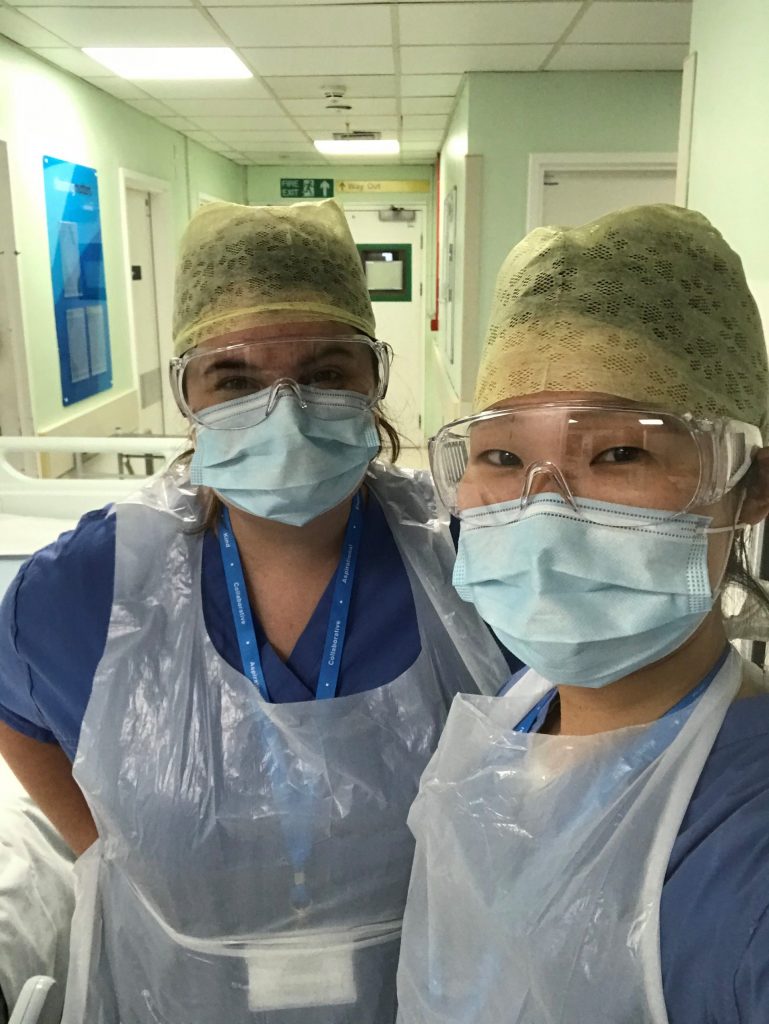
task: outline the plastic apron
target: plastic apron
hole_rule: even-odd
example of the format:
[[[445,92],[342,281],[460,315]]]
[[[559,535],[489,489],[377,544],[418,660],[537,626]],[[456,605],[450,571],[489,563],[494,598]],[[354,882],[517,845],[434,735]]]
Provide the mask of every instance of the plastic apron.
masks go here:
[[[366,479],[382,505],[410,577],[422,643],[420,658],[401,677],[373,691],[327,700],[275,705],[263,701],[256,686],[221,658],[206,634],[200,595],[202,533],[188,530],[198,514],[194,491],[168,473],[136,502],[117,505],[116,587],[107,642],[83,725],[73,772],[94,814],[100,838],[81,858],[64,1024],[251,1024],[389,1024],[395,1018],[395,980],[402,918],[414,846],[406,819],[420,776],[434,750],[455,691],[478,691],[476,679],[491,693],[508,674],[503,659],[478,617],[450,588],[453,548],[445,522],[436,521],[431,488],[425,476],[411,476],[377,467]],[[295,902],[297,879],[307,897]]]
[[[741,684],[743,662],[733,650],[714,680],[695,704],[648,725],[582,737],[516,733],[515,726],[553,685],[530,671],[502,699],[462,696],[456,698],[437,752],[427,770],[408,821],[418,841],[404,925],[398,987],[400,1024],[667,1024],[659,950],[659,912],[662,888],[670,854],[691,796],[728,708]]]

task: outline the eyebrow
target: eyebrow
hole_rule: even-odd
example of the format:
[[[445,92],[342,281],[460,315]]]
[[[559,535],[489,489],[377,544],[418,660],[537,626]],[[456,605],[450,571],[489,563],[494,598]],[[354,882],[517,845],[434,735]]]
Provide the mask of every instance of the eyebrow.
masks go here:
[[[246,359],[236,356],[222,356],[204,370],[203,376],[208,376],[223,370],[244,370],[248,369],[258,371],[262,368],[256,367]],[[311,365],[320,360],[330,357],[341,357],[350,362],[355,356],[350,348],[343,344],[331,346],[306,358],[300,365],[304,366]]]

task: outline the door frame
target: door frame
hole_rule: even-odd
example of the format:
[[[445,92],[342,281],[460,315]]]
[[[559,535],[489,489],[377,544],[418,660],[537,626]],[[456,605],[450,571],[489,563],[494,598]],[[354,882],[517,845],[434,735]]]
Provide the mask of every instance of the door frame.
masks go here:
[[[526,229],[527,233],[541,225],[544,207],[545,173],[571,170],[588,171],[592,170],[603,171],[619,170],[628,171],[668,171],[677,172],[678,155],[674,152],[620,152],[610,153],[531,153],[529,159]]]
[[[7,329],[8,355],[13,374],[15,398],[11,418],[18,423],[20,434],[31,436],[35,433],[31,399],[29,371],[25,341],[18,258],[21,254],[17,248],[14,217],[13,196],[8,149],[8,142],[0,139],[0,193],[7,204],[8,219],[0,222],[0,294],[4,299],[4,325]]]
[[[168,380],[167,368],[162,365],[163,339],[172,337],[174,271],[174,252],[171,183],[121,166],[118,170],[120,220],[123,245],[124,279],[127,298],[127,313],[134,389],[139,393],[139,378],[135,322],[131,286],[131,268],[126,189],[149,193],[152,228],[153,272],[155,286],[157,325],[161,351],[162,404],[164,428],[167,432],[175,404]]]
[[[420,399],[419,414],[421,447],[425,442],[425,428],[426,348],[429,324],[427,319],[426,304],[427,282],[427,219],[429,204],[426,199],[414,200],[409,199],[396,204],[406,209],[417,209],[422,215],[421,244],[422,263],[419,294],[413,298],[420,303],[418,308],[421,331],[418,362],[420,375],[419,395]],[[383,199],[378,203],[369,195],[356,199],[336,197],[344,211],[357,212],[376,212],[394,204]]]

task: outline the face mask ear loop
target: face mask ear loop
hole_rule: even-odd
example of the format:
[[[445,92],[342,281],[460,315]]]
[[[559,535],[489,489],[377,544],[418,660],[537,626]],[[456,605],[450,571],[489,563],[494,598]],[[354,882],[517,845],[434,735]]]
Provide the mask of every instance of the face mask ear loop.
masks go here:
[[[530,464],[526,470],[525,482],[521,498],[521,510],[527,509],[532,497],[532,487],[537,476],[547,475],[552,478],[565,501],[574,511],[578,511],[575,499],[567,482],[560,469],[553,463],[549,461]]]
[[[300,386],[297,382],[290,378],[280,378],[274,382],[271,388],[265,415],[265,419],[271,414],[275,407],[279,398],[283,397],[286,392],[292,392],[298,400],[301,409],[307,409],[307,404],[303,398]]]
[[[712,528],[706,528],[705,533],[708,535],[726,533],[736,534],[737,532],[747,529],[748,524],[741,524],[739,520],[747,494],[747,490],[743,488],[734,517],[734,521],[731,526]],[[719,576],[719,580],[717,584],[713,589],[713,594],[714,602],[722,596],[725,578],[732,551],[731,545],[727,552],[723,567]]]

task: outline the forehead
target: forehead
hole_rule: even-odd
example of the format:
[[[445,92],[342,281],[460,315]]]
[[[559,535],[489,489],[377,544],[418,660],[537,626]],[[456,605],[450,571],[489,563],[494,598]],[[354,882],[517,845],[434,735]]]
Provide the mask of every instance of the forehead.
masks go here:
[[[250,341],[299,341],[310,338],[353,338],[361,335],[353,327],[333,321],[308,321],[306,322],[279,322],[260,324],[223,334],[206,340],[197,347],[197,351],[215,350],[224,347],[246,343]]]
[[[554,403],[570,403],[592,405],[609,410],[613,408],[627,408],[641,410],[648,409],[649,405],[632,401],[617,395],[602,392],[580,391],[543,391],[538,393],[511,397],[493,404],[489,409],[511,409],[524,405],[528,407],[544,406]]]

